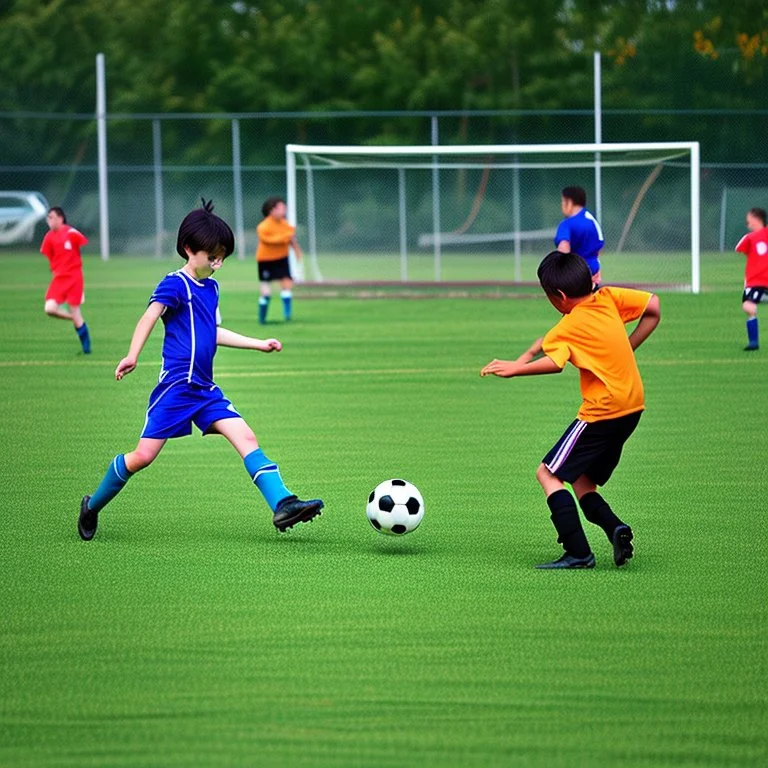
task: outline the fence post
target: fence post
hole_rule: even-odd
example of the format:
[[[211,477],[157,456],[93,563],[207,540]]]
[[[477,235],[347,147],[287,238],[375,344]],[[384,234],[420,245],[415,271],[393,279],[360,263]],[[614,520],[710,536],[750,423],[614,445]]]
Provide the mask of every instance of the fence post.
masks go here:
[[[433,225],[434,245],[433,243],[434,257],[435,282],[439,282],[441,278],[441,258],[440,189],[438,159],[436,155],[432,155],[432,160],[433,164],[432,173]],[[439,144],[439,136],[438,115],[432,115],[431,122],[431,143],[434,147]]]
[[[238,119],[232,119],[232,150],[233,184],[235,230],[237,244],[238,258],[241,261],[245,259],[245,243],[243,213],[241,162],[240,127]]]
[[[163,192],[162,169],[162,147],[161,124],[159,119],[155,118],[152,125],[153,131],[153,154],[154,176],[155,208],[155,225],[156,229],[155,246],[155,258],[161,258],[163,254],[164,222],[164,207]]]
[[[597,50],[593,55],[594,71],[594,117],[595,129],[594,140],[595,144],[602,144],[602,113],[601,98],[602,94],[601,75],[601,53]],[[598,222],[602,222],[602,202],[601,179],[601,156],[600,152],[595,152],[595,212]]]
[[[407,238],[407,218],[406,189],[405,168],[397,168],[398,180],[399,240],[400,250],[400,278],[402,282],[406,282],[408,273]]]
[[[521,209],[520,178],[519,157],[516,153],[513,157],[514,166],[513,171],[513,220],[514,242],[514,278],[515,282],[522,282],[522,260],[521,237]]]
[[[719,245],[719,249],[721,253],[725,251],[725,236],[726,218],[727,196],[728,187],[724,186],[722,190],[721,197],[720,220]]]
[[[100,244],[101,258],[105,261],[109,259],[109,225],[108,202],[107,155],[106,130],[106,95],[105,72],[105,57],[103,53],[97,53],[96,60],[97,99],[96,107],[98,156],[99,215],[100,223]]]

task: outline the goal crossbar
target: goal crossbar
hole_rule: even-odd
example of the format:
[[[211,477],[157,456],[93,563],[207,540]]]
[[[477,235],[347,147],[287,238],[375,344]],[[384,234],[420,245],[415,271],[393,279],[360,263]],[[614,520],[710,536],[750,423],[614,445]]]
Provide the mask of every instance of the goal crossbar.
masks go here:
[[[549,154],[583,152],[630,152],[646,151],[683,150],[692,152],[699,147],[698,142],[640,142],[632,143],[542,144],[508,145],[418,145],[396,146],[370,146],[366,145],[350,146],[286,144],[286,154],[337,155],[381,155],[398,156],[421,155],[474,155],[497,154]]]

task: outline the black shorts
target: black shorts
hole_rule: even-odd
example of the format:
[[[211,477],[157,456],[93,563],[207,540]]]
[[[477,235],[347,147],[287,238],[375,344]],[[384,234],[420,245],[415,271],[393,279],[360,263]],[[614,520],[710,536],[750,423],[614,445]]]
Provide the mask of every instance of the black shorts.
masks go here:
[[[742,302],[750,301],[756,304],[768,302],[768,287],[758,286],[753,287],[748,287],[743,290]]]
[[[279,259],[268,261],[264,261],[258,262],[259,280],[262,282],[269,282],[275,280],[279,280],[287,278],[291,279],[290,265],[288,256]]]
[[[642,410],[618,418],[593,422],[587,422],[577,419],[568,428],[552,449],[547,454],[542,461],[555,476],[562,481],[572,483],[582,475],[586,475],[595,485],[602,486],[607,482],[617,465],[621,456],[623,445],[635,429],[641,417]]]

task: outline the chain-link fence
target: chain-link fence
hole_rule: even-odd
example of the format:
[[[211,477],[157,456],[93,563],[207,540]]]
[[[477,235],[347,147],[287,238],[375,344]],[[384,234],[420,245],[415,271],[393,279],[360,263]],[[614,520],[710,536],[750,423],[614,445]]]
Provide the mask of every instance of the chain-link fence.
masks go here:
[[[107,119],[109,220],[111,255],[171,255],[178,221],[203,197],[214,199],[219,213],[232,223],[240,237],[238,252],[241,257],[253,253],[261,203],[267,196],[286,193],[285,145],[292,142],[316,144],[377,144],[383,136],[397,135],[399,143],[484,144],[591,142],[594,138],[594,115],[589,109],[534,112],[398,112],[207,115],[112,115]],[[605,110],[601,123],[604,142],[646,141],[701,141],[702,166],[701,187],[701,250],[730,249],[744,227],[744,210],[755,205],[768,208],[768,155],[763,128],[768,110],[728,111]],[[0,192],[22,190],[42,193],[50,204],[64,207],[71,222],[86,232],[98,249],[99,208],[95,118],[91,115],[0,114]],[[46,228],[42,219],[19,240],[0,246],[8,250],[36,246]],[[0,198],[0,220],[11,218]],[[306,233],[306,222],[299,217],[299,235]]]

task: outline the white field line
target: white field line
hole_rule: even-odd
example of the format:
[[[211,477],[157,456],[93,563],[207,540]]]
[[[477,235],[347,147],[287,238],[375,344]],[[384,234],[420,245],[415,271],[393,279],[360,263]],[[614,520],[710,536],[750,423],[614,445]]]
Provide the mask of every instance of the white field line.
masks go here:
[[[216,378],[243,378],[277,376],[292,376],[296,375],[345,376],[417,375],[426,374],[471,373],[475,369],[463,368],[390,368],[386,369],[327,369],[321,370],[301,369],[274,371],[220,371],[215,374]]]
[[[466,368],[419,368],[355,369],[288,369],[263,371],[237,370],[217,370],[214,378],[246,378],[304,376],[327,376],[406,375],[460,373],[473,373],[476,369]],[[115,368],[117,363],[102,361],[78,361],[74,362],[60,361],[0,361],[0,368],[47,367],[77,367],[86,366]]]
[[[425,367],[419,368],[298,369],[258,370],[216,369],[214,378],[240,378],[294,376],[330,376],[351,375],[355,376],[376,375],[410,375],[452,373],[471,373],[476,372],[474,368],[462,367]],[[49,367],[106,367],[114,369],[118,362],[89,360],[67,361],[41,360],[34,361],[14,360],[0,360],[0,368]],[[738,361],[732,359],[682,359],[670,360],[642,361],[639,366],[642,372],[643,368],[654,367],[732,365]],[[159,360],[155,363],[145,363],[142,368],[152,365],[159,366]],[[477,370],[484,364],[480,363]]]

